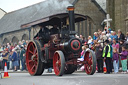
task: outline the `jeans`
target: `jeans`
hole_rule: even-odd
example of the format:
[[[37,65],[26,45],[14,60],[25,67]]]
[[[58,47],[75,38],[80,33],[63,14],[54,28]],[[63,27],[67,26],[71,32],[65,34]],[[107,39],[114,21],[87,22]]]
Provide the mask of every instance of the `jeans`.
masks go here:
[[[9,61],[9,69],[12,69],[12,61]]]
[[[48,68],[48,72],[52,72],[52,68],[50,68],[52,67]]]
[[[22,69],[21,69],[23,72],[24,68],[25,63],[23,59],[21,59],[21,60]]]
[[[113,61],[114,72],[117,73],[118,71],[118,62],[120,61],[116,62],[116,60]]]

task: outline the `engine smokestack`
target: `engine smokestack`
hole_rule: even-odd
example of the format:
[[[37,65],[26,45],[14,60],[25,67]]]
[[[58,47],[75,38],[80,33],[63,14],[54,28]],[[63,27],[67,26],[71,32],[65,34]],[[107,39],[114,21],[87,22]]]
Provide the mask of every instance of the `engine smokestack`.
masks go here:
[[[75,23],[74,10],[74,6],[68,6],[67,11],[68,9],[69,15],[69,23],[70,33],[71,35],[75,35]]]

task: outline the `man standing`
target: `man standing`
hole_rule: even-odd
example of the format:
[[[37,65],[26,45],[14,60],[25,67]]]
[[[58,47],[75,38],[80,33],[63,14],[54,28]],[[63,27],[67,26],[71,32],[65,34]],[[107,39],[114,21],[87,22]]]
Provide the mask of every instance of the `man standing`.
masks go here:
[[[103,56],[102,56],[104,59],[106,64],[107,72],[104,74],[110,74],[111,71],[112,73],[112,58],[111,51],[112,53],[112,48],[109,44],[109,41],[107,39],[105,42],[105,46],[103,52]]]
[[[97,60],[98,72],[99,73],[103,73],[103,60],[102,55],[103,49],[99,41],[98,43],[97,41],[96,45],[95,52]]]
[[[25,63],[25,51],[23,46],[21,46],[20,58],[22,67],[21,71],[25,70],[24,69]]]
[[[118,33],[118,41],[123,40],[125,40],[125,36],[121,31],[119,28]]]

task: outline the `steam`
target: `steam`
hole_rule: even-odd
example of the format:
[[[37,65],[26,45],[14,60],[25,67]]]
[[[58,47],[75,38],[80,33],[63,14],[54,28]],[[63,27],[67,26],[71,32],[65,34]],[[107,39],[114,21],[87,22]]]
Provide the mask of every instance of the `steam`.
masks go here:
[[[50,7],[51,9],[56,10],[62,10],[67,8],[68,6],[72,6],[71,2],[70,4],[68,0],[47,0],[45,4],[46,5]]]

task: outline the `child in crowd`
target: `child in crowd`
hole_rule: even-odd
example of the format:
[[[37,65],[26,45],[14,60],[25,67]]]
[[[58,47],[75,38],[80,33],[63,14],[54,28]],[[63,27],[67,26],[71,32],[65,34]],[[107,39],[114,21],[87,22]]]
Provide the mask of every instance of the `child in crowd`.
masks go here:
[[[85,41],[84,46],[82,46],[81,58],[78,58],[79,61],[84,61],[84,54],[89,48],[87,47],[89,47],[87,43]],[[82,66],[79,68],[83,71],[84,70],[84,66]]]
[[[117,48],[114,48],[113,51],[113,58],[112,59],[113,61],[114,73],[118,73],[118,62],[119,58],[118,57]]]
[[[122,52],[118,54],[122,57],[121,58],[122,69],[122,73],[126,73],[127,71],[127,59],[128,53],[125,47],[126,46],[122,46]]]
[[[82,62],[84,59],[84,53],[86,49],[86,47],[84,46],[82,46],[81,58],[80,59]]]

